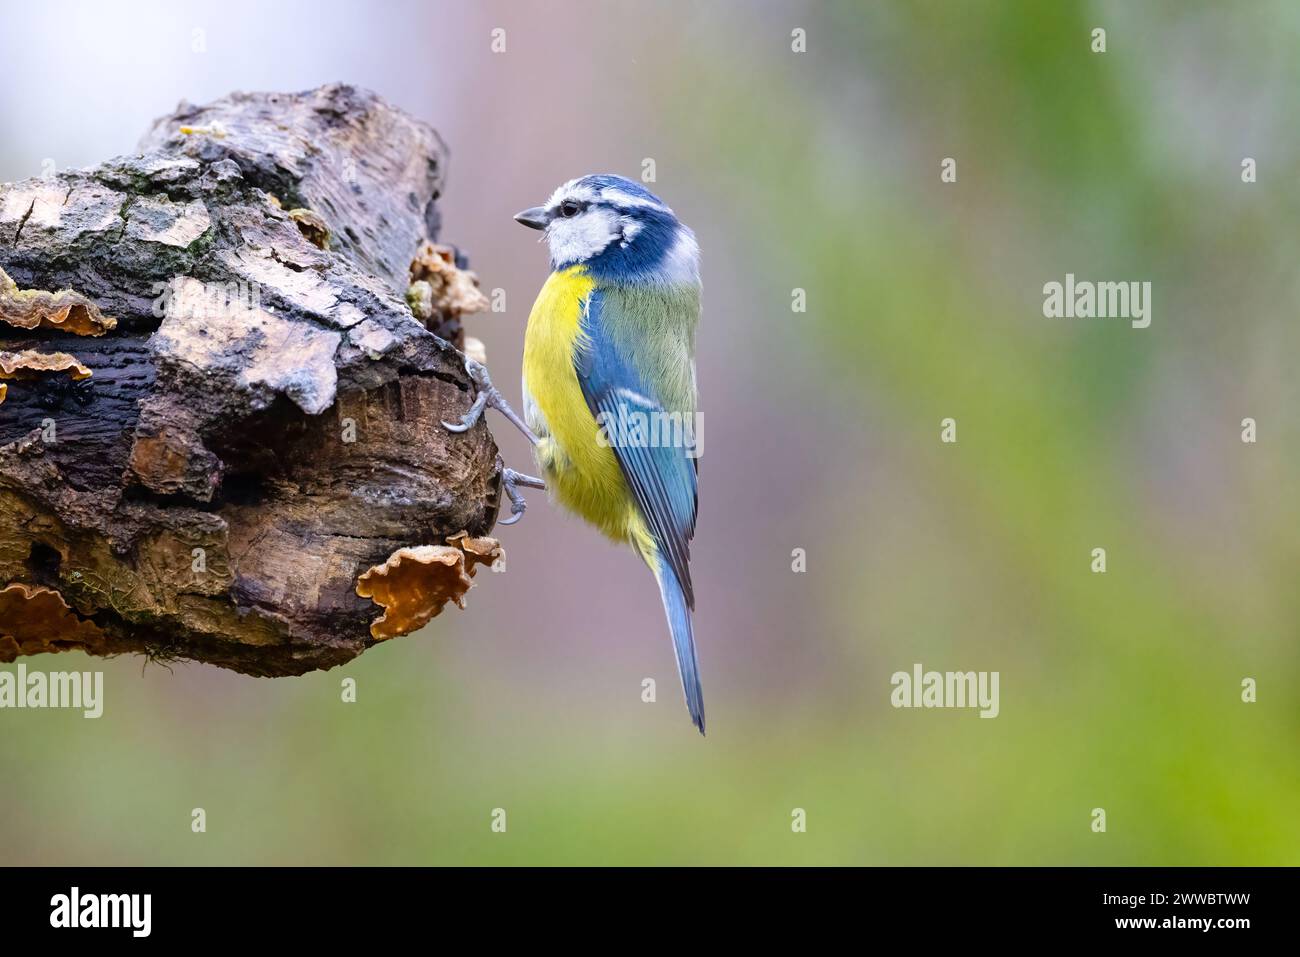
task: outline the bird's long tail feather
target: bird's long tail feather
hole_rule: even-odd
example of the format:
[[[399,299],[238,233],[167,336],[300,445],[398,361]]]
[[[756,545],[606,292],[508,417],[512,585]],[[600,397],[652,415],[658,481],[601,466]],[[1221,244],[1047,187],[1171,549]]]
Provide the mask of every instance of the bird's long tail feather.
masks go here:
[[[703,695],[693,634],[691,614],[682,588],[676,576],[665,560],[657,557],[652,565],[659,585],[667,619],[671,632],[679,673],[691,719],[702,735],[706,732]]]

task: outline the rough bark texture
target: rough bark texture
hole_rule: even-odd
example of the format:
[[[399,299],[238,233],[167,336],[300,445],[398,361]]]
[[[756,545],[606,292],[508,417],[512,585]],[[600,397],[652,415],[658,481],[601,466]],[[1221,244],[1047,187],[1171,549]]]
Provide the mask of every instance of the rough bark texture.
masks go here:
[[[368,93],[334,85],[303,94],[235,94],[206,107],[183,106],[154,125],[133,157],[0,188],[0,348],[14,369],[0,394],[0,635],[0,658],[67,647],[199,660],[257,675],[297,674],[347,661],[375,642],[368,627],[384,610],[356,593],[357,577],[404,546],[442,545],[457,532],[483,536],[496,521],[501,468],[495,445],[483,422],[462,436],[446,432],[438,421],[457,418],[474,399],[461,352],[460,314],[481,307],[453,255],[447,273],[471,295],[423,296],[423,322],[406,302],[413,261],[435,239],[447,151],[435,133]],[[94,373],[78,380],[68,364],[29,357],[64,352]]]

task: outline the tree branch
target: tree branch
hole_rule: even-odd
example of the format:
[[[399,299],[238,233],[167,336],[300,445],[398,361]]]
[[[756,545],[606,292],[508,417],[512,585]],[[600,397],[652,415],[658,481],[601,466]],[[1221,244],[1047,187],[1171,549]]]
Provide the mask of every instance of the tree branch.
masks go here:
[[[482,423],[463,435],[450,434],[438,422],[459,417],[474,397],[462,354],[461,314],[482,308],[483,298],[451,251],[440,273],[429,265],[447,153],[437,134],[366,92],[336,85],[302,94],[235,94],[203,108],[184,104],[145,135],[139,155],[0,188],[0,332],[0,380],[0,558],[0,659],[75,646],[100,655],[128,652],[198,660],[261,676],[297,674],[346,662],[375,642],[368,627],[384,610],[357,593],[357,578],[405,546],[443,545],[459,531],[482,537],[495,524],[502,471],[493,438]],[[437,296],[420,286],[421,320],[406,300],[417,255],[419,278],[447,281]]]

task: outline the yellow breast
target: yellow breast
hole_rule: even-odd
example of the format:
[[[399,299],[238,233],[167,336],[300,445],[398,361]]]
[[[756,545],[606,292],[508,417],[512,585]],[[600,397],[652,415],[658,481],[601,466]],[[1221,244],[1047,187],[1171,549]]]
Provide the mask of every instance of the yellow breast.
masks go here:
[[[650,539],[612,448],[599,442],[600,429],[586,402],[574,370],[573,354],[581,333],[580,327],[585,301],[596,286],[583,267],[575,266],[552,273],[539,294],[530,315],[524,344],[523,373],[526,416],[529,426],[541,438],[533,453],[554,498],[618,541],[633,541],[643,552]]]

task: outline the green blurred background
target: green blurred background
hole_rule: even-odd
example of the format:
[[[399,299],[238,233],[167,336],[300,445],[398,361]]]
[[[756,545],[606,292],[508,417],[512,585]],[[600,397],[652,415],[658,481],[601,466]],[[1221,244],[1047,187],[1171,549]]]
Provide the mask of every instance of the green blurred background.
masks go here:
[[[693,559],[710,736],[700,740],[685,716],[655,588],[637,560],[537,498],[524,523],[501,532],[510,564],[418,634],[377,647],[347,667],[296,679],[258,680],[204,667],[66,655],[25,660],[28,667],[105,669],[105,715],[0,711],[0,863],[511,864],[1300,864],[1300,658],[1296,270],[1300,8],[1291,2],[978,3],[280,3],[4,4],[4,56],[0,58],[0,180],[16,180],[130,151],[155,115],[239,88],[297,90],[340,79],[369,87],[438,128],[453,150],[442,238],[466,249],[486,288],[506,289],[508,311],[470,320],[509,399],[517,402],[523,323],[546,270],[544,251],[509,218],[573,175],[656,166],[656,188],[701,238],[706,284],[699,362],[705,425],[700,524]],[[891,708],[889,676],[912,667],[1001,672],[1001,715]],[[1042,318],[1042,285],[1065,277],[1153,282],[1153,324]],[[527,467],[525,443],[494,421],[508,463]],[[958,420],[958,443],[939,443],[942,418]],[[1090,573],[1092,548],[1108,549],[1108,573]],[[940,183],[942,158],[958,160],[958,183]],[[1240,442],[1245,416],[1259,421],[1258,444]],[[1258,680],[1259,702],[1241,703],[1242,678]],[[507,53],[489,52],[492,28],[507,29]],[[340,701],[342,678],[357,678],[358,703]],[[1258,183],[1241,182],[1242,158],[1258,160]],[[642,678],[658,680],[658,703],[641,702]],[[791,833],[791,809],[807,810],[808,833]],[[1090,52],[1092,28],[1107,29],[1107,53]],[[208,833],[190,832],[193,807],[206,809]],[[807,573],[791,572],[793,548],[807,549]],[[792,29],[807,30],[807,53],[791,52]],[[791,312],[793,288],[806,289],[808,312]],[[1107,833],[1090,830],[1094,807],[1107,810]],[[496,807],[508,811],[507,833],[489,829]]]

